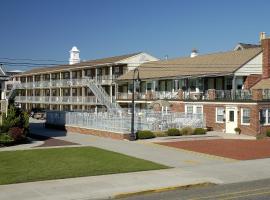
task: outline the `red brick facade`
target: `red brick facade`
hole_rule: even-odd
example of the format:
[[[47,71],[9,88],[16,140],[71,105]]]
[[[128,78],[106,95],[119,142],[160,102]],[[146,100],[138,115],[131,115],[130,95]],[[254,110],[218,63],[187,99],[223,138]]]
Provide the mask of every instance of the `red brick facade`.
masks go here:
[[[262,47],[263,51],[263,69],[262,78],[269,78],[270,76],[270,40],[268,37],[267,39],[263,39],[261,42]]]
[[[77,127],[66,126],[67,133],[68,132],[74,132],[84,134],[88,134],[102,137],[106,137],[114,139],[122,140],[125,139],[129,140],[130,138],[130,134],[123,134],[111,132],[99,130],[89,129]]]
[[[207,127],[217,131],[226,131],[226,118],[224,122],[216,122],[216,109],[221,107],[225,109],[225,113],[226,111],[226,107],[228,106],[237,107],[237,120],[238,126],[241,130],[241,134],[249,135],[254,136],[262,134],[264,134],[267,129],[270,129],[270,125],[261,125],[260,122],[260,118],[259,114],[261,109],[265,108],[269,108],[270,110],[270,102],[266,103],[261,102],[259,103],[236,103],[238,104],[227,102],[222,103],[212,102],[196,102],[196,105],[202,105],[203,107],[203,113],[205,114],[206,126]],[[245,125],[241,123],[241,109],[243,109],[244,108],[249,108],[251,112],[250,115],[250,123],[249,125]],[[187,102],[186,102],[186,104],[191,104]],[[182,108],[185,105],[181,105]]]
[[[253,86],[259,81],[260,81],[262,76],[257,74],[253,74],[248,76],[247,77],[244,83],[244,89],[249,89]]]

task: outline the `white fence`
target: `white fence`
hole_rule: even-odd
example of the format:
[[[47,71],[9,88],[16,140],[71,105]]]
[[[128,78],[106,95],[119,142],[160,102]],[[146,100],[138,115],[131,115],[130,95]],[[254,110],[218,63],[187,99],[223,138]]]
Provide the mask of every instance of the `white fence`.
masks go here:
[[[117,113],[103,112],[96,113],[82,112],[51,111],[48,111],[46,117],[47,117],[46,122],[48,124],[58,125],[65,126],[63,125],[99,130],[106,130],[111,132],[126,133],[130,133],[131,129],[131,113],[126,110],[119,110]],[[156,112],[148,110],[142,110],[136,112],[135,117],[135,122],[134,126],[136,131],[139,130],[149,130],[153,131],[166,130],[170,128],[182,128],[188,126],[196,128],[201,127],[205,127],[205,122],[203,114],[190,114],[174,112]]]

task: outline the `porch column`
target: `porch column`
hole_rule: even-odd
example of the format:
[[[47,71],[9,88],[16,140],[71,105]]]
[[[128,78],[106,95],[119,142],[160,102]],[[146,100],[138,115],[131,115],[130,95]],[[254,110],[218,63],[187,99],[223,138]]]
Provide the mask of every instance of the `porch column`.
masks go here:
[[[82,92],[81,91],[82,97],[82,110],[85,110],[86,106],[85,103],[86,105],[85,96],[85,87],[82,86],[81,88]]]
[[[113,92],[112,87],[113,77],[113,73],[112,66],[110,66],[109,69],[109,77],[110,81],[109,79],[110,87],[110,94],[111,104],[113,101],[113,95],[112,90]]]
[[[96,66],[95,71],[95,80],[97,84],[97,72],[98,70]]]
[[[235,99],[235,95],[236,85],[236,77],[234,74],[232,81],[232,99]]]

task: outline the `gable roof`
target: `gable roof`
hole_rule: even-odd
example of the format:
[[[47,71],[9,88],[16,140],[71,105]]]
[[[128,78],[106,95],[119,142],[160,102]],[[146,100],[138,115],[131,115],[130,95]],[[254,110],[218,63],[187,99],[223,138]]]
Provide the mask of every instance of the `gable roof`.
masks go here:
[[[262,79],[254,85],[251,89],[270,89],[270,78],[266,78],[268,79]]]
[[[151,79],[175,77],[196,76],[202,76],[207,75],[209,76],[214,75],[218,75],[231,74],[257,55],[262,52],[262,48],[252,48],[239,51],[232,51],[210,54],[204,55],[200,55],[192,58],[190,57],[186,57],[167,60],[158,61],[150,62],[142,64],[139,68],[140,78],[143,79]],[[125,74],[118,78],[118,80],[131,80],[133,75],[133,71],[129,71],[129,72]]]
[[[99,65],[113,64],[121,61],[122,60],[138,55],[142,53],[143,52],[139,52],[137,53],[129,54],[111,57],[103,58],[99,59],[91,60],[86,61],[71,65],[67,64],[54,66],[50,67],[46,67],[36,68],[30,70],[22,73],[16,76],[21,76],[40,73],[45,73],[57,71],[66,69],[66,70],[79,68],[82,67],[87,66],[91,67]]]
[[[238,43],[236,47],[235,46],[234,50],[242,50],[252,48],[262,47],[260,46],[262,45],[256,44],[242,43]]]

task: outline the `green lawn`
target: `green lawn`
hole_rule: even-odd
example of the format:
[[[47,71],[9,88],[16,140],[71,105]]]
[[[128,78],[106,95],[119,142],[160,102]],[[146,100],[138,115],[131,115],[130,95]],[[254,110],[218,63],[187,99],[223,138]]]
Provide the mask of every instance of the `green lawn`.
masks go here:
[[[14,183],[35,181],[64,178],[75,177],[90,176],[108,174],[129,172],[149,170],[164,169],[168,167],[148,161],[101,149],[92,147],[76,147],[72,148],[62,148],[46,149],[24,150],[0,152],[0,184],[9,184]]]

